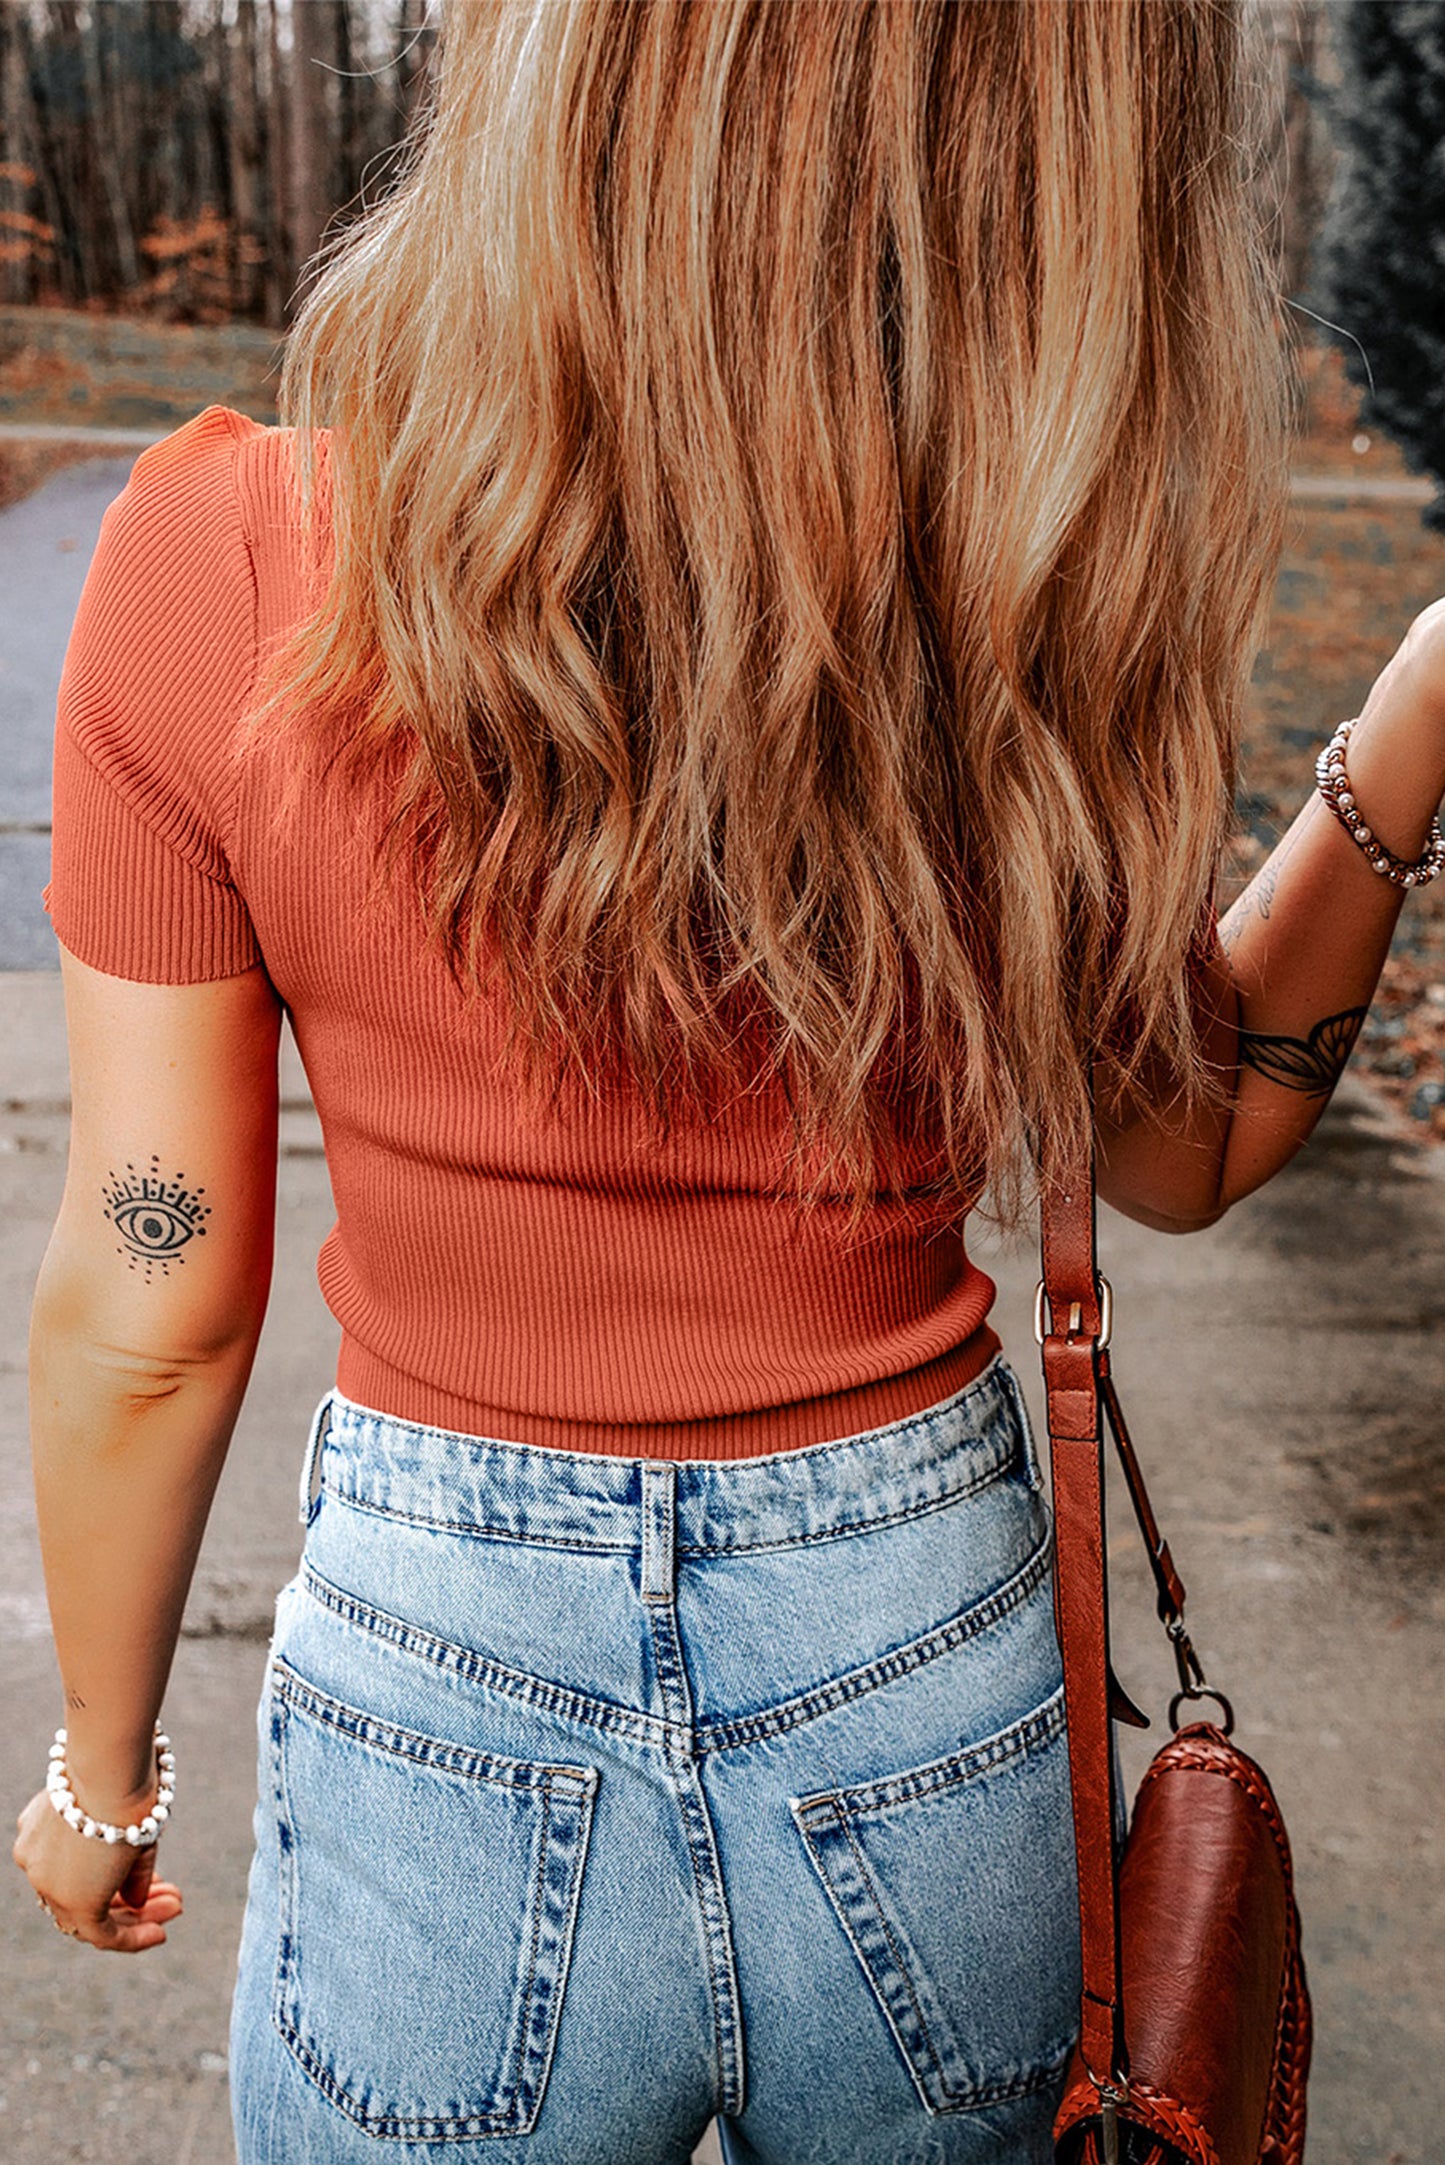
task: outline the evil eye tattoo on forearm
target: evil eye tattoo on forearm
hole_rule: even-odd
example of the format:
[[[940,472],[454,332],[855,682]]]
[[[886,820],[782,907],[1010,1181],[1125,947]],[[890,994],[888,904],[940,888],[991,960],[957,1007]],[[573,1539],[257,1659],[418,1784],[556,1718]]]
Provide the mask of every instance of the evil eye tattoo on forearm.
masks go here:
[[[1328,1095],[1339,1080],[1369,1009],[1357,1006],[1324,1018],[1310,1030],[1307,1040],[1240,1029],[1239,1034],[1239,1060],[1281,1086],[1311,1095]]]
[[[143,1270],[148,1281],[158,1269],[167,1276],[174,1261],[185,1259],[181,1252],[195,1238],[204,1237],[211,1207],[203,1203],[205,1187],[187,1188],[184,1171],[169,1179],[161,1174],[159,1159],[154,1153],[144,1174],[129,1160],[122,1175],[112,1170],[104,1192],[105,1215],[119,1235],[116,1253],[126,1255],[131,1270]]]

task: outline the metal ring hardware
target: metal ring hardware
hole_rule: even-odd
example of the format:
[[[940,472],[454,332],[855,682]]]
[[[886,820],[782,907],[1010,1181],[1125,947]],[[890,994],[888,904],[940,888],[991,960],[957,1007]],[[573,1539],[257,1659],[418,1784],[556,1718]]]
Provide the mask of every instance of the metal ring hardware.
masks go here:
[[[1232,1735],[1234,1720],[1232,1705],[1226,1695],[1214,1688],[1201,1686],[1177,1691],[1170,1699],[1168,1717],[1171,1730],[1177,1731],[1180,1727],[1178,1712],[1181,1702],[1208,1699],[1214,1700],[1221,1710],[1223,1717],[1221,1725],[1224,1735]]]

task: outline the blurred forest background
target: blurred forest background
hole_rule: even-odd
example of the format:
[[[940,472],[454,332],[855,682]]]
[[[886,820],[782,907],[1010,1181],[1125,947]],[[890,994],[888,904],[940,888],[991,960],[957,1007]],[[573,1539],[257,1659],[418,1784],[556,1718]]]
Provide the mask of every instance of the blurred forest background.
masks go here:
[[[283,329],[294,313],[301,271],[327,230],[386,188],[394,150],[424,81],[436,34],[436,10],[424,0],[5,0],[0,7],[0,303],[119,310],[197,325],[242,320]],[[1330,75],[1329,8],[1315,0],[1259,0],[1284,97],[1272,182],[1283,202],[1286,290],[1296,291],[1322,208],[1329,164],[1328,130],[1306,92],[1310,77]]]
[[[394,154],[426,75],[437,29],[424,0],[7,0],[0,8],[0,302],[113,310],[199,325],[241,320],[283,328],[294,313],[299,273],[330,225],[387,190]]]

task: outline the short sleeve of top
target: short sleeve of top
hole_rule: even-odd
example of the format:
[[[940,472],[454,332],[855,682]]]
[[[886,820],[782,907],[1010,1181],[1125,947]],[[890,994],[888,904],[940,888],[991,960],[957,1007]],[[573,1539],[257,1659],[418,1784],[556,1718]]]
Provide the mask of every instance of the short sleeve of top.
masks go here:
[[[107,507],[70,635],[59,688],[54,745],[51,877],[41,896],[57,937],[80,960],[110,975],[143,982],[182,984],[234,976],[261,960],[260,944],[227,856],[236,795],[235,727],[254,682],[257,634],[255,580],[234,477],[238,443],[260,424],[214,405],[139,456],[120,495]]]

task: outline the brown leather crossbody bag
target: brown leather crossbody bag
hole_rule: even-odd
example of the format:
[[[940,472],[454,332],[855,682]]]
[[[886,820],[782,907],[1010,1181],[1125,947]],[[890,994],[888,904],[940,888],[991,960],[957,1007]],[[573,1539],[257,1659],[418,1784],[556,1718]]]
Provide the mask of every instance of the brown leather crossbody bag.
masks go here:
[[[1232,1742],[1233,1712],[1226,1697],[1208,1686],[1184,1625],[1185,1591],[1154,1517],[1109,1370],[1112,1293],[1097,1271],[1093,1159],[1045,1197],[1042,1215],[1043,1272],[1035,1312],[1047,1397],[1056,1552],[1055,1603],[1063,1666],[1078,1879],[1082,1962],[1081,2030],[1054,2130],[1059,2165],[1302,2165],[1311,2022],[1287,1832],[1262,1768]],[[1168,1709],[1173,1736],[1156,1754],[1137,1792],[1123,1849],[1115,1848],[1116,1790],[1111,1719],[1148,1726],[1114,1679],[1109,1655],[1104,1504],[1104,1419],[1118,1451],[1156,1582],[1159,1613],[1175,1651],[1180,1683]],[[1182,1706],[1213,1701],[1220,1719],[1178,1722]]]

